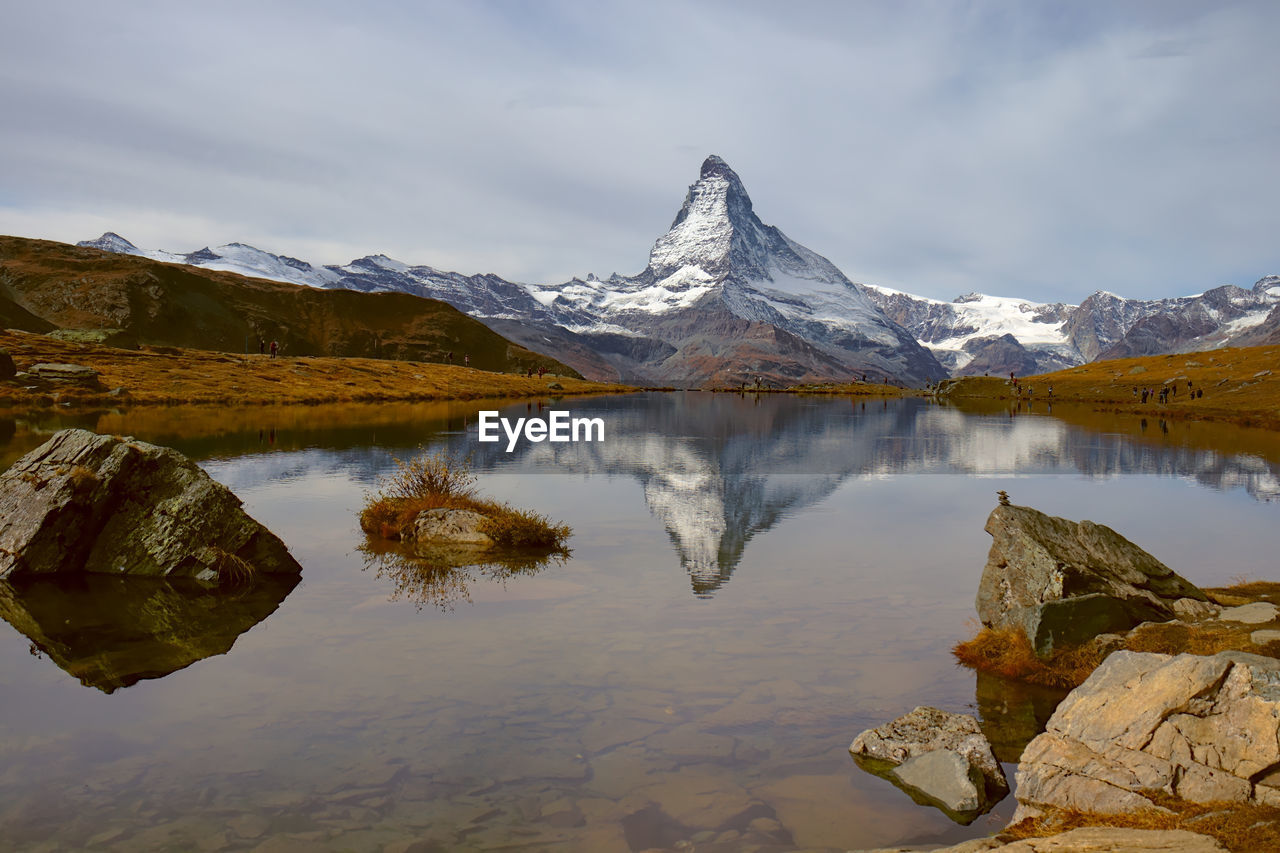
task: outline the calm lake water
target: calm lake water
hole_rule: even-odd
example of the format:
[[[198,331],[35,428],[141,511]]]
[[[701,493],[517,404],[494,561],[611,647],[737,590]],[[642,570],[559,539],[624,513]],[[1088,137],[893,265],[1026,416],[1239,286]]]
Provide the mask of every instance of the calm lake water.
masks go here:
[[[192,598],[170,588],[103,581],[2,592],[0,653],[0,848],[26,850],[581,850],[585,851],[841,849],[985,836],[1008,820],[1013,799],[966,827],[853,765],[846,748],[855,734],[923,704],[982,715],[1004,761],[1012,761],[1057,699],[956,668],[947,650],[973,631],[974,597],[990,539],[981,529],[1002,488],[1019,504],[1112,526],[1201,586],[1274,575],[1280,488],[1280,444],[1272,433],[1060,410],[1055,413],[964,412],[917,399],[891,401],[676,393],[560,401],[200,411],[176,409],[0,422],[5,466],[65,425],[128,434],[181,449],[242,498],[249,513],[279,534],[304,567],[301,583]],[[571,556],[539,566],[463,568],[425,581],[396,562],[367,556],[355,518],[365,493],[417,446],[470,453],[484,493],[572,525]],[[531,416],[555,407],[606,421],[601,443],[521,445],[514,453],[475,440],[475,411],[501,407],[505,416]]]

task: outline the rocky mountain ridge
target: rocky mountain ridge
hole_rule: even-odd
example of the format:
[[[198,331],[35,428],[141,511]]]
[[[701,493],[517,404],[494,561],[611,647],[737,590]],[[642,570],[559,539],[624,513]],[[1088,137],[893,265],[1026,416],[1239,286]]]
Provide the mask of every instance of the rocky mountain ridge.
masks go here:
[[[4,328],[46,333],[52,330],[93,331],[133,343],[237,353],[255,352],[274,339],[285,355],[348,357],[443,362],[451,351],[459,361],[469,355],[471,367],[500,372],[523,372],[544,366],[554,374],[577,375],[563,362],[522,347],[448,304],[395,292],[360,293],[351,290],[307,287],[190,265],[157,262],[140,253],[107,253],[102,250],[26,238],[0,237],[0,320]]]
[[[81,245],[217,269],[241,268],[256,275],[326,288],[402,291],[446,301],[520,344],[545,351],[550,344],[565,361],[589,376],[691,386],[843,381],[862,376],[917,385],[944,377],[947,371],[904,329],[885,315],[861,286],[849,280],[832,263],[759,220],[741,180],[722,159],[708,156],[667,233],[654,242],[647,268],[635,276],[586,277],[555,285],[532,285],[509,282],[492,275],[467,276],[423,266],[410,266],[376,254],[342,266],[317,267],[297,259],[271,255],[237,243],[183,255],[145,252],[113,233]]]
[[[1076,306],[973,293],[946,302],[850,281],[833,263],[759,220],[741,179],[722,158],[712,155],[705,160],[669,230],[654,242],[647,267],[639,275],[577,278],[558,284],[519,284],[492,274],[466,275],[370,254],[344,265],[319,266],[236,242],[185,254],[144,250],[111,232],[80,246],[329,289],[398,291],[445,301],[533,351],[553,351],[588,378],[691,386],[843,381],[863,376],[920,384],[950,375],[1046,372],[1103,358],[1280,342],[1280,276],[1265,276],[1250,289],[1226,285],[1192,296],[1155,300],[1129,299],[1098,290]]]
[[[956,376],[1015,372],[1020,375],[1053,371],[1096,360],[1271,343],[1280,339],[1280,276],[1265,276],[1248,289],[1227,284],[1196,295],[1156,300],[1127,299],[1105,291],[1096,291],[1078,305],[1047,303],[969,293],[947,303],[871,285],[865,289],[889,316],[909,330]]]

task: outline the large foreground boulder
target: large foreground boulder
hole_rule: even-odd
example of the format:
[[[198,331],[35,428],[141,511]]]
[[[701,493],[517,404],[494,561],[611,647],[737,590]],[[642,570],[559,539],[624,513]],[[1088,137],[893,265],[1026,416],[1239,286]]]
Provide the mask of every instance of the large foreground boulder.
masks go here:
[[[0,580],[73,572],[93,572],[195,579],[206,584],[243,581],[257,573],[300,574],[301,568],[277,537],[245,513],[237,497],[177,451],[134,440],[71,429],[59,432],[0,475]]]
[[[1018,810],[1013,822],[1042,814],[1048,809],[1067,809],[1112,814],[1152,811],[1158,809],[1145,794],[1158,792],[1198,803],[1233,802],[1280,806],[1280,660],[1237,652],[1224,652],[1213,656],[1167,655],[1121,651],[1111,654],[1087,680],[1066,697],[1050,719],[1046,731],[1026,746],[1017,775]]]
[[[991,629],[1014,628],[1024,632],[1039,655],[1046,655],[1058,646],[1081,644],[1102,633],[1123,632],[1145,621],[1166,621],[1180,616],[1205,614],[1212,609],[1204,593],[1147,552],[1109,528],[1089,521],[1076,522],[1002,502],[991,512],[984,529],[994,538],[979,586],[976,609],[983,624]]]
[[[849,749],[862,768],[887,778],[919,800],[938,807],[959,823],[967,823],[989,810],[1009,793],[1007,779],[975,717],[923,706],[884,725],[864,731],[855,738]]]

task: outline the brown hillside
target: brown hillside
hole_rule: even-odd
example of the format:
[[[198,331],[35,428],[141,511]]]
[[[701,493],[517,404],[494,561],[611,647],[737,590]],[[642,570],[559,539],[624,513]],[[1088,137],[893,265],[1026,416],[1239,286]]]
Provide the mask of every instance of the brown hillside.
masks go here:
[[[1047,374],[1019,378],[1020,391],[1016,392],[1007,377],[967,377],[940,383],[940,396],[951,399],[1000,400],[1004,405],[1031,402],[1038,407],[1048,402],[1049,386],[1053,386],[1053,403],[1081,403],[1098,410],[1183,419],[1222,421],[1280,430],[1280,346],[1272,345],[1100,361]],[[1162,404],[1153,394],[1144,405],[1141,401],[1142,388],[1157,390],[1165,387],[1177,390]],[[1193,397],[1190,390],[1203,390],[1203,396]]]
[[[461,366],[380,359],[338,358],[312,356],[272,358],[255,353],[248,355],[211,352],[202,350],[144,346],[138,350],[59,340],[50,336],[16,331],[0,331],[0,348],[10,354],[20,375],[10,380],[0,380],[0,407],[21,409],[54,405],[79,407],[182,403],[229,405],[411,401],[544,396],[551,394],[619,393],[634,390],[624,386],[600,384],[553,374],[543,377],[485,371]],[[24,372],[38,363],[69,363],[91,368],[99,373],[99,387],[84,387],[72,382],[40,382]]]
[[[439,362],[452,350],[457,364],[469,353],[472,367],[492,371],[522,371],[540,366],[562,375],[580,375],[558,361],[511,342],[446,303],[401,293],[369,293],[311,288],[35,239],[0,236],[0,320],[5,327],[40,332],[52,329],[122,329],[140,343],[237,353],[258,352],[258,340],[280,342],[282,354],[293,356],[338,356]]]

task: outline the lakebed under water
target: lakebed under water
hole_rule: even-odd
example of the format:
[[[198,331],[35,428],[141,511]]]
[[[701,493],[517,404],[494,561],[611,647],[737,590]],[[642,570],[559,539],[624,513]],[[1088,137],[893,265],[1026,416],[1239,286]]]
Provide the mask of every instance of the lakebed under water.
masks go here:
[[[181,449],[242,498],[248,511],[283,539],[305,569],[297,587],[244,589],[192,603],[162,585],[127,587],[94,579],[0,595],[0,697],[0,845],[7,849],[238,850],[421,849],[738,850],[837,849],[960,840],[997,830],[1012,812],[1012,798],[966,827],[853,765],[846,748],[855,734],[924,704],[981,715],[1003,760],[1012,762],[1057,698],[955,667],[948,648],[973,632],[975,592],[990,540],[981,528],[1001,488],[1018,504],[1113,527],[1201,586],[1273,575],[1280,490],[1280,446],[1274,433],[1065,410],[1014,414],[999,406],[969,413],[913,398],[889,400],[670,393],[553,401],[234,409],[160,409],[0,420],[4,465],[67,425],[129,435]],[[465,569],[427,583],[365,553],[355,514],[379,477],[420,446],[470,454],[482,492],[571,525],[570,557],[512,571]],[[604,442],[479,445],[475,412],[496,407],[513,418],[560,408],[605,420]]]

